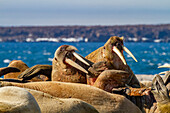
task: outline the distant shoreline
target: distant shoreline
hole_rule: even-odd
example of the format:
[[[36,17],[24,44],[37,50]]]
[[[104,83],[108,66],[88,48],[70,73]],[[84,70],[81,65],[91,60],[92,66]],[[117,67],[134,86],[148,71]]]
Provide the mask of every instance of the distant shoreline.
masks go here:
[[[20,26],[4,27],[0,27],[0,42],[39,42],[44,41],[49,42],[47,41],[54,42],[105,42],[112,36],[124,36],[125,38],[125,42],[157,42],[155,43],[164,42],[170,42],[170,24],[159,24],[157,25],[125,25],[105,26],[101,25],[95,26],[48,26]]]

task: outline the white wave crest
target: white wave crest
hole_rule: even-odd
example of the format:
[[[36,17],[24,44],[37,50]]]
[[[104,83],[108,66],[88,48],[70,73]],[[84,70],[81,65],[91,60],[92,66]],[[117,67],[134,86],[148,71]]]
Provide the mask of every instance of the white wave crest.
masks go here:
[[[48,58],[48,61],[52,62],[53,60],[53,58]]]
[[[12,61],[8,59],[4,59],[3,62],[6,63],[10,63]]]

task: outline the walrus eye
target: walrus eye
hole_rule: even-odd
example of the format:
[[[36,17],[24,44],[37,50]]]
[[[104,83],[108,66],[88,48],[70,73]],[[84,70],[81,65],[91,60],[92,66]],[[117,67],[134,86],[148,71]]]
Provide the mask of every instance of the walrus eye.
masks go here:
[[[121,47],[121,44],[120,43],[116,43],[117,48],[118,47]]]
[[[65,47],[61,47],[60,50],[60,52],[65,51]]]
[[[57,58],[55,57],[56,62],[57,60]]]

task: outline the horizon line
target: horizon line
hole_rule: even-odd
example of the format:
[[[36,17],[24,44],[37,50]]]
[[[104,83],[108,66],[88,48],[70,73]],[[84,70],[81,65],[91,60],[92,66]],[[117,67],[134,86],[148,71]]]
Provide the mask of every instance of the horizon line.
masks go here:
[[[147,26],[152,25],[170,25],[170,23],[160,23],[156,24],[122,24],[108,25],[106,24],[104,25],[105,24],[101,25],[99,24],[93,25],[92,24],[90,25],[91,24],[87,25],[83,24],[85,25],[78,24],[72,25],[63,25],[65,24],[61,25],[0,25],[0,27],[50,27],[61,26],[65,26],[65,27],[69,26],[67,27],[72,26],[134,26],[147,25],[145,26],[149,25]]]

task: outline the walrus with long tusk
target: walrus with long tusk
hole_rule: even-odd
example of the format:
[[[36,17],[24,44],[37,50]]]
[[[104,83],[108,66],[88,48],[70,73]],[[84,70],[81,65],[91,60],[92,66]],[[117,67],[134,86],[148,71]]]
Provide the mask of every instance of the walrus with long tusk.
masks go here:
[[[90,69],[89,67],[89,71],[92,70],[94,71],[90,71],[97,77],[92,77],[88,80],[92,83],[90,84],[94,84],[95,80],[92,79],[96,79],[100,74],[100,72],[102,72],[106,69],[113,70],[111,69],[117,70],[121,70],[125,71],[129,73],[129,77],[126,82],[127,84],[128,85],[132,87],[139,88],[140,86],[140,84],[138,80],[131,69],[127,64],[123,54],[123,51],[125,51],[137,62],[136,58],[134,56],[123,44],[123,37],[112,36],[107,42],[106,42],[104,46],[99,48],[91,53],[87,56],[85,58],[95,63],[99,62],[102,62],[98,64],[101,65],[104,65],[105,67],[104,69],[103,66],[101,66],[101,69],[97,69],[96,72],[94,69]],[[93,66],[96,67],[98,66]],[[97,64],[93,64],[95,65]]]
[[[75,51],[79,50],[75,47],[70,45],[61,45],[56,51],[54,55],[52,66],[48,65],[36,65],[28,69],[24,72],[22,73],[18,76],[20,79],[27,80],[31,79],[39,74],[41,74],[46,75],[49,79],[51,76],[51,80],[54,81],[70,82],[77,83],[87,83],[86,80],[86,74],[89,72],[87,71],[89,67],[89,66],[93,63],[85,59],[81,56],[75,52]]]
[[[88,73],[87,69],[90,65],[89,63],[90,61],[85,60],[78,54],[74,51],[78,51],[76,50],[78,49],[73,46],[69,45],[62,45],[56,50],[53,61],[52,65],[52,81],[72,82],[75,83],[87,83],[86,80],[86,74]]]

